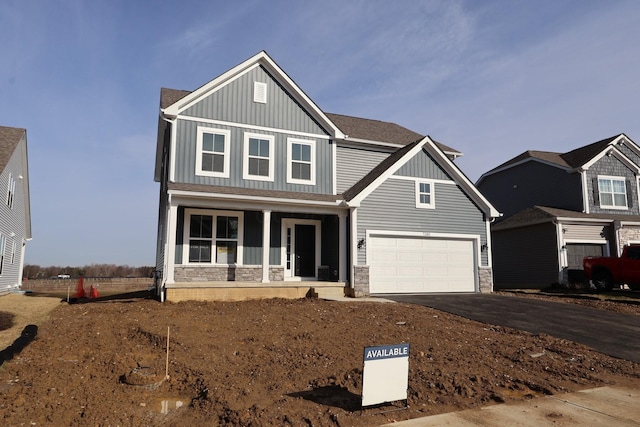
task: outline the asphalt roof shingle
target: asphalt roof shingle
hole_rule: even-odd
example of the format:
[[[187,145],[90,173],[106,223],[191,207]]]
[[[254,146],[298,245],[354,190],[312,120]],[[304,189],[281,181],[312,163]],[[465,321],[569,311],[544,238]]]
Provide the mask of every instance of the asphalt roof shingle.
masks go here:
[[[0,171],[4,170],[16,147],[25,133],[26,133],[26,129],[0,126]]]

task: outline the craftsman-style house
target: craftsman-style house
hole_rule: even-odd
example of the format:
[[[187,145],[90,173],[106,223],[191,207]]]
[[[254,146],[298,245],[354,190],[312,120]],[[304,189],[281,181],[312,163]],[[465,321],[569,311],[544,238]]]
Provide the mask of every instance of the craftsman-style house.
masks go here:
[[[265,52],[261,52],[193,91],[162,89],[155,174],[160,190],[156,285],[160,298],[175,301],[187,299],[224,299],[233,300],[276,296],[294,298],[312,294],[362,296],[371,294],[427,292],[476,292],[492,290],[489,222],[499,214],[452,162],[460,152],[395,124],[327,113],[321,110]]]
[[[27,146],[26,129],[0,126],[0,201],[0,264],[0,295],[16,289],[21,285],[26,242],[31,240],[31,224]]]
[[[640,147],[623,133],[564,153],[537,151],[527,151],[482,175],[475,185],[505,216],[491,227],[494,256],[494,283],[497,288],[516,287],[545,287],[558,283],[569,284],[582,282],[582,261],[585,256],[619,255],[624,245],[631,243],[640,243],[640,208],[639,203]]]

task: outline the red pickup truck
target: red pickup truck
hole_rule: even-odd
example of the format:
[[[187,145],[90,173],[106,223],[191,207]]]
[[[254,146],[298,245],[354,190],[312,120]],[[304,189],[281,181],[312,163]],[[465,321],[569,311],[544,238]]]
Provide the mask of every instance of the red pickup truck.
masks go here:
[[[622,255],[619,258],[615,257],[584,257],[583,262],[584,274],[586,279],[590,279],[593,284],[597,289],[610,290],[616,285],[621,285],[626,284],[633,290],[640,290],[640,244],[624,246]]]

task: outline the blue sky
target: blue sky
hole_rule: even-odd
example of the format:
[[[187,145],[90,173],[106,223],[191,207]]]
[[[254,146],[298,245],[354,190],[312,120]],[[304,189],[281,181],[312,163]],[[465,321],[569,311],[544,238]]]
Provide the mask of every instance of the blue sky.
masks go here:
[[[0,125],[26,128],[28,137],[33,237],[27,247],[26,263],[44,265],[126,264],[154,265],[159,185],[153,181],[153,173],[160,87],[193,90],[260,51],[266,51],[324,111],[394,122],[430,136],[465,153],[456,163],[473,182],[484,172],[528,149],[563,152],[623,132],[640,144],[640,1],[497,1],[331,0],[145,1],[3,0],[0,4]]]

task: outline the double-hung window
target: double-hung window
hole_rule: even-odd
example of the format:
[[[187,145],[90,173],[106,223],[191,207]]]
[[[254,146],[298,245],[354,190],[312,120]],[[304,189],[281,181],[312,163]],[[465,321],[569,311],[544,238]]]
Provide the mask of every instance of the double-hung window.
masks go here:
[[[600,204],[600,207],[614,209],[625,209],[628,207],[626,185],[625,179],[621,177],[598,176],[598,188]]]
[[[315,141],[289,138],[287,145],[287,182],[294,183],[315,185]]]
[[[7,197],[6,201],[7,205],[10,209],[14,209],[13,208],[15,193],[15,187],[16,183],[14,178],[12,174],[10,174],[9,177],[8,186]]]
[[[226,130],[203,127],[198,127],[197,132],[196,172],[197,175],[229,178],[229,157],[230,131]]]
[[[434,183],[431,181],[416,181],[415,188],[415,198],[416,208],[424,208],[431,209],[435,208],[435,192]]]
[[[274,173],[274,153],[275,149],[273,136],[249,133],[245,133],[244,140],[244,151],[243,174],[244,179],[269,181],[273,181]]]
[[[0,276],[3,272],[4,268],[5,255],[6,247],[6,238],[4,235],[0,235]]]
[[[185,242],[188,249],[184,258],[186,263],[203,264],[237,264],[242,262],[239,250],[241,246],[243,214],[238,212],[196,210],[190,209],[185,212]]]

